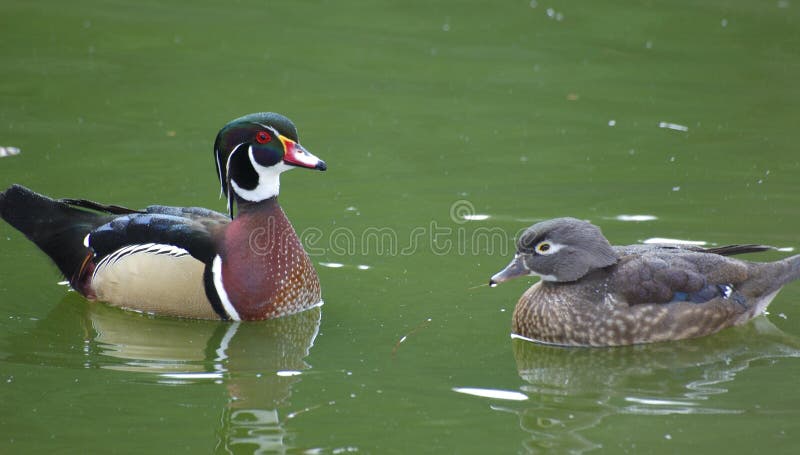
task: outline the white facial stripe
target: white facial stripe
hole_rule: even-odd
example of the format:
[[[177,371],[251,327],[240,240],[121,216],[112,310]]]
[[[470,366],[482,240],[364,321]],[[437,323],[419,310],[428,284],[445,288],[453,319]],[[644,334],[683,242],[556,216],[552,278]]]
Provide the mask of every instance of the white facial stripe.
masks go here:
[[[223,188],[225,176],[222,171],[221,163],[219,157],[219,151],[215,149],[215,161],[217,166],[218,172],[218,174],[220,178],[220,196],[224,195],[223,194]]]
[[[275,137],[277,137],[280,133],[274,128],[272,126],[257,122],[253,122],[254,124],[259,126],[272,132]]]
[[[230,178],[230,166],[231,160],[233,156],[240,148],[245,143],[240,143],[233,148],[227,159],[226,164],[226,168],[225,173],[222,177],[227,179],[228,186],[226,195],[228,211],[231,216],[233,215],[233,196],[234,188],[232,188],[234,182]]]
[[[231,302],[224,288],[222,281],[222,262],[221,258],[218,254],[213,260],[212,265],[212,274],[214,286],[224,310],[231,320],[236,321],[241,321],[241,318]]]
[[[225,175],[229,175],[230,173],[230,166],[231,160],[234,155],[234,154],[238,152],[241,146],[245,145],[245,143],[240,143],[233,148],[227,159],[226,164],[226,170]]]

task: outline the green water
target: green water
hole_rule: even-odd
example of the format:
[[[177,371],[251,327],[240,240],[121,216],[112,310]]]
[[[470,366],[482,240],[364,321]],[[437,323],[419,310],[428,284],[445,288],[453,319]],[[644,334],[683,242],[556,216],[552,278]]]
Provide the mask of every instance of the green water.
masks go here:
[[[662,237],[721,244],[743,242],[799,248],[800,4],[794,0],[766,1],[511,2],[201,1],[162,2],[5,0],[0,5],[0,146],[20,147],[20,155],[0,158],[0,187],[19,182],[50,196],[81,197],[136,207],[156,203],[224,208],[213,172],[212,140],[224,122],[263,109],[285,113],[299,125],[303,145],[329,163],[328,173],[293,171],[283,177],[281,203],[312,254],[323,286],[323,309],[278,321],[237,325],[150,317],[89,303],[60,285],[55,267],[16,231],[0,224],[0,453],[578,453],[796,453],[800,445],[800,284],[789,285],[775,300],[767,317],[701,340],[610,350],[558,349],[509,339],[511,309],[530,281],[518,280],[492,290],[482,284],[509,261],[513,234],[537,220],[567,215],[593,220],[617,245]],[[623,221],[622,215],[650,215],[650,221]],[[788,253],[752,256],[767,261]]]

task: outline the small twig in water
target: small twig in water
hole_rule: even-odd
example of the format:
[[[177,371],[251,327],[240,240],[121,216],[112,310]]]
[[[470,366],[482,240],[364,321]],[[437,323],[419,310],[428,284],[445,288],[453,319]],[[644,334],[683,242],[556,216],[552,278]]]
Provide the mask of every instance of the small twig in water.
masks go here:
[[[408,337],[422,329],[426,327],[432,320],[431,318],[427,318],[427,319],[419,324],[415,327],[408,333],[400,338],[393,348],[392,353],[392,357],[395,357],[400,346],[403,343],[408,339]]]

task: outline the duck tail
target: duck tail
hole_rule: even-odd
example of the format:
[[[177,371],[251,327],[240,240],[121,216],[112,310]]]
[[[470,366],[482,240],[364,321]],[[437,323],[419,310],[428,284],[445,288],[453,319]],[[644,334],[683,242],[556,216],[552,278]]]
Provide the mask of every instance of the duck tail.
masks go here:
[[[66,278],[72,280],[80,270],[89,252],[89,248],[84,245],[84,239],[91,230],[107,222],[110,216],[75,207],[66,203],[36,193],[20,185],[14,184],[0,194],[0,217],[22,233],[48,255]]]
[[[781,274],[781,286],[793,281],[800,279],[800,254],[799,254],[782,260],[778,262],[784,264],[783,272]]]

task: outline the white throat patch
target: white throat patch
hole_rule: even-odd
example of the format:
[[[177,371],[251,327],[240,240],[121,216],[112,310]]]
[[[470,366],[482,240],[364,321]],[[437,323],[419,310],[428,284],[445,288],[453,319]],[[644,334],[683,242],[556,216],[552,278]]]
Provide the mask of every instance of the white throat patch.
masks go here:
[[[281,161],[275,165],[268,167],[261,166],[254,160],[252,145],[248,150],[248,155],[250,163],[258,175],[258,184],[253,190],[242,189],[235,181],[231,180],[231,186],[234,192],[240,197],[248,201],[255,202],[262,201],[277,196],[279,193],[280,182],[279,178],[281,173],[294,168]],[[230,165],[230,157],[228,165]]]
[[[536,276],[540,277],[541,280],[546,281],[554,282],[558,281],[557,277],[554,275],[541,275],[531,271],[530,275],[532,276]]]

